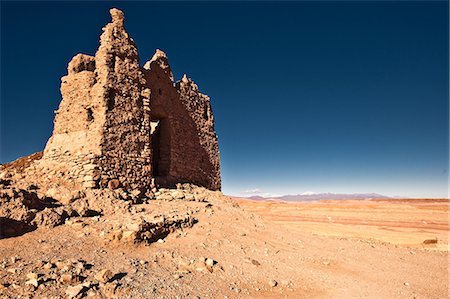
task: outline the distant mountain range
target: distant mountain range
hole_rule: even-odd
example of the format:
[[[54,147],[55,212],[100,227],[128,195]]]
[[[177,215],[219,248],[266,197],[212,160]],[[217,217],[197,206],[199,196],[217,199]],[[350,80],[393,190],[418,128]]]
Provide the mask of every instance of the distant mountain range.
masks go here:
[[[306,192],[302,194],[292,195],[287,195],[274,197],[252,196],[246,198],[257,200],[273,200],[296,201],[306,201],[327,200],[333,200],[356,199],[363,199],[384,198],[388,198],[390,197],[375,193],[349,194],[327,193],[318,193]]]

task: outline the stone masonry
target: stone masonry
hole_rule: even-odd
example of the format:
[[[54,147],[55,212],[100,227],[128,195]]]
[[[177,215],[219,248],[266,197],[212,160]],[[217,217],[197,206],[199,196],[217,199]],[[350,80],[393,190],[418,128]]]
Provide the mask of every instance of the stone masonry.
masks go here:
[[[123,27],[124,15],[119,9],[110,9],[112,22],[106,25],[100,38],[100,46],[94,57],[83,54],[76,55],[69,63],[67,76],[62,77],[61,90],[62,100],[55,116],[54,131],[44,150],[43,160],[53,163],[64,164],[68,169],[67,175],[85,188],[120,188],[144,191],[156,186],[163,187],[172,187],[179,183],[190,183],[214,190],[221,190],[220,161],[217,136],[214,130],[214,120],[209,97],[201,93],[195,83],[185,75],[180,81],[175,82],[165,53],[158,49],[149,62],[140,67],[137,48],[132,39]]]

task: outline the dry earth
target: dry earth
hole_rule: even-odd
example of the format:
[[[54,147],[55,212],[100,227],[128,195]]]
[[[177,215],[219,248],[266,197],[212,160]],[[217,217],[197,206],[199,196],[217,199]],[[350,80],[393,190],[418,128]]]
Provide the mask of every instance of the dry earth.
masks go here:
[[[241,201],[241,205],[249,210],[259,214],[269,221],[283,226],[292,231],[307,232],[319,235],[341,237],[348,237],[364,239],[371,239],[414,248],[425,248],[429,250],[448,250],[449,230],[449,201],[445,199],[374,199],[372,200],[326,200],[310,202],[294,202],[266,201],[258,202],[247,200]],[[423,245],[424,240],[438,239],[437,244]]]
[[[172,201],[153,200],[143,204],[129,204],[128,210],[144,212],[190,212],[197,222],[190,228],[177,229],[158,242],[133,244],[105,237],[105,228],[114,216],[72,217],[63,225],[52,228],[43,227],[23,235],[0,240],[0,297],[5,298],[64,298],[76,293],[75,297],[102,298],[347,298],[448,298],[448,253],[446,249],[448,228],[446,219],[448,210],[448,202],[374,202],[356,201],[295,204],[250,201],[214,195],[205,202],[176,200]],[[414,241],[438,236],[438,244],[421,244]],[[423,219],[435,221],[426,228],[420,226]],[[407,220],[412,231],[404,232],[403,218]],[[381,238],[378,231],[381,227],[387,239]],[[324,221],[325,216],[340,224]],[[393,222],[400,214],[399,223]]]

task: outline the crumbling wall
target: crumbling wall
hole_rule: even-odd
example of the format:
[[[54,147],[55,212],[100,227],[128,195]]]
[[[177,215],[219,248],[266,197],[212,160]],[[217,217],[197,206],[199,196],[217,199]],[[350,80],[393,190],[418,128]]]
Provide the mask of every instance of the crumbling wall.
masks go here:
[[[124,17],[120,10],[111,9],[112,22],[106,25],[100,38],[100,46],[94,57],[83,54],[76,55],[68,65],[68,75],[62,78],[61,91],[63,99],[56,114],[53,134],[47,143],[41,163],[58,163],[67,168],[62,179],[79,183],[86,188],[115,188],[122,187],[129,190],[144,190],[151,187],[152,177],[161,185],[173,186],[177,183],[189,182],[215,190],[220,190],[219,154],[217,140],[214,130],[214,121],[208,97],[200,93],[196,85],[185,77],[176,85],[165,53],[158,50],[151,60],[142,68],[139,65],[139,58],[136,46],[123,27]]]
[[[148,87],[151,91],[150,108],[152,121],[158,120],[161,127],[162,140],[160,144],[161,151],[169,152],[168,173],[155,174],[158,184],[172,186],[180,182],[189,182],[215,190],[219,190],[221,186],[220,175],[220,166],[217,136],[214,131],[214,122],[208,97],[200,93],[196,85],[185,77],[175,85],[166,54],[158,49],[154,56],[144,66],[144,72]],[[166,160],[166,154],[161,157]],[[152,148],[154,154],[156,149]]]
[[[102,137],[102,131],[103,121],[99,118],[94,118],[94,116],[102,112],[102,108],[95,104],[92,99],[92,89],[96,82],[95,67],[95,62],[94,57],[82,54],[77,54],[70,62],[68,68],[68,75],[61,78],[61,92],[63,99],[60,104],[59,108],[56,112],[54,123],[54,131],[45,148],[42,163],[49,161],[55,163],[66,164],[68,172],[65,179],[84,184],[86,186],[94,186],[93,181],[95,166],[95,157],[101,155],[100,144]]]
[[[105,187],[111,185],[118,186],[117,182],[127,189],[142,189],[150,185],[151,165],[151,159],[148,110],[144,109],[144,100],[146,95],[142,87],[146,82],[140,69],[137,48],[123,26],[124,17],[122,12],[116,9],[111,9],[112,23],[107,24],[104,28],[100,40],[100,46],[95,56],[97,76],[97,86],[100,88],[99,92],[106,105],[106,116],[103,130],[104,134],[101,145],[101,156],[99,160],[99,166],[101,171],[100,186]]]
[[[212,190],[220,190],[221,186],[220,167],[220,156],[218,144],[218,139],[214,127],[214,118],[210,102],[210,98],[200,92],[197,85],[185,75],[182,79],[176,83],[176,87],[179,92],[181,102],[187,111],[191,121],[195,124],[196,138],[194,139],[201,149],[197,154],[196,165],[191,165],[191,169],[195,167],[197,171],[198,180],[202,182],[202,185],[207,187]]]

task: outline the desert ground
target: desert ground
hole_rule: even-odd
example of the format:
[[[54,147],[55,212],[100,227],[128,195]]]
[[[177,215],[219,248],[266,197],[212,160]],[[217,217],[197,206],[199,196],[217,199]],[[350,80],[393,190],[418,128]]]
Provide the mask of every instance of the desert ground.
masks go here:
[[[373,199],[371,200],[325,200],[310,202],[296,202],[264,201],[258,202],[247,200],[240,201],[241,205],[247,209],[260,215],[266,220],[280,225],[292,231],[309,232],[314,235],[329,236],[369,240],[375,240],[405,247],[435,250],[448,251],[449,229],[449,201],[445,199]],[[424,240],[431,244],[425,245]],[[437,243],[432,242],[437,239]]]
[[[186,212],[197,219],[192,227],[180,228],[155,241],[129,244],[105,236],[106,227],[120,217],[120,213],[68,218],[64,224],[52,228],[42,227],[22,235],[0,239],[0,297],[5,298],[247,298],[448,298],[448,200],[419,200],[325,201],[309,203],[293,203],[250,200],[223,196],[216,193],[205,201],[154,200],[139,204],[128,203],[124,208],[141,213],[160,212]]]

